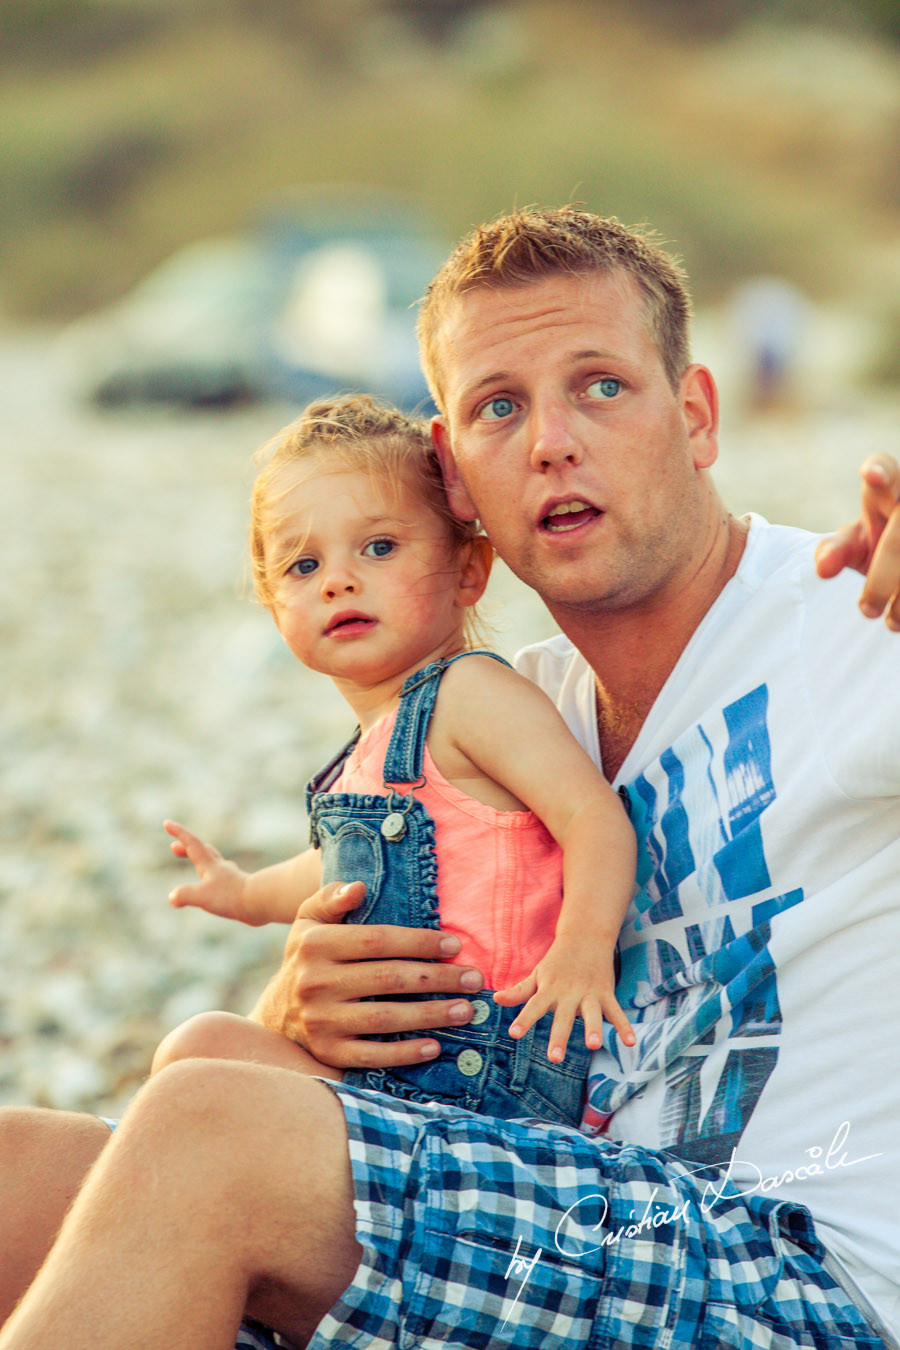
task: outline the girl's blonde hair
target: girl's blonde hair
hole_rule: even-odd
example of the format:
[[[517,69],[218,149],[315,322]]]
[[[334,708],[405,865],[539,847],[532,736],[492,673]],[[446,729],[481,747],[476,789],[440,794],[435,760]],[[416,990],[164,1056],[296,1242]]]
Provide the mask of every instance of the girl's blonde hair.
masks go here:
[[[469,542],[481,532],[478,523],[458,519],[449,508],[440,467],[426,421],[410,417],[366,395],[352,395],[313,402],[293,421],[262,447],[257,456],[265,462],[252,488],[249,542],[254,589],[261,604],[272,606],[275,592],[264,549],[271,526],[274,507],[281,493],[272,489],[283,466],[313,457],[327,469],[367,472],[393,493],[407,487],[444,523],[450,558],[454,561]]]

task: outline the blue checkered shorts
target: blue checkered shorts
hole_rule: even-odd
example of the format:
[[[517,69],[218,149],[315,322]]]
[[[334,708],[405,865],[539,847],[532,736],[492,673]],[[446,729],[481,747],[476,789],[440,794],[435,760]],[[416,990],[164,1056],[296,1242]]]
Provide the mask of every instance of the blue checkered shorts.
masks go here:
[[[805,1208],[764,1196],[741,1197],[732,1186],[712,1193],[701,1175],[670,1155],[588,1137],[566,1127],[490,1119],[451,1107],[405,1103],[365,1089],[329,1082],[345,1109],[356,1196],[357,1236],[365,1252],[352,1285],[318,1327],[309,1349],[358,1344],[372,1350],[501,1346],[519,1350],[595,1350],[625,1346],[687,1350],[787,1350],[791,1347],[843,1350],[883,1347],[849,1296],[823,1265],[824,1253]]]

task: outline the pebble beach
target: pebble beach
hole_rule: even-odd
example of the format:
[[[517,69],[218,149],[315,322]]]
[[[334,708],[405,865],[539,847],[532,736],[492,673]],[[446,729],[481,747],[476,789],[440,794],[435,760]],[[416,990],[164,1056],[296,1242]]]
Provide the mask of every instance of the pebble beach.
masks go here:
[[[353,729],[352,715],[325,678],[306,672],[285,650],[269,616],[251,600],[243,558],[252,451],[293,415],[292,408],[267,406],[233,412],[99,413],[67,397],[55,361],[52,333],[0,332],[0,384],[4,408],[0,465],[0,629],[3,657],[0,794],[0,1101],[119,1113],[146,1075],[153,1049],[166,1031],[195,1012],[218,1007],[246,1013],[277,963],[286,929],[252,929],[167,905],[167,895],[189,866],[172,859],[161,821],[175,816],[249,868],[272,862],[306,845],[302,790],[307,777]],[[823,530],[856,513],[858,461],[873,450],[898,451],[900,428],[897,395],[840,394],[823,377],[802,406],[754,419],[726,419],[718,480],[725,500],[736,512],[752,508],[778,520]],[[539,601],[499,566],[486,608],[498,650],[507,653],[554,630]],[[714,350],[701,354],[717,370]]]

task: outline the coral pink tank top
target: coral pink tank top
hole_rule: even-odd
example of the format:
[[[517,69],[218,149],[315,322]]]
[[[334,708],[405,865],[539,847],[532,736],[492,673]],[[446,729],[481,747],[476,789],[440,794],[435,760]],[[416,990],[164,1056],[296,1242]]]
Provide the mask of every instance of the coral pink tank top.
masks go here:
[[[479,968],[489,989],[499,989],[526,977],[545,953],[553,939],[562,896],[562,852],[540,819],[532,811],[500,811],[471,797],[442,777],[425,745],[423,766],[426,782],[414,791],[434,821],[441,929],[460,938],[462,946],[456,962]],[[384,795],[383,764],[396,717],[396,710],[374,726],[360,739],[329,791]],[[404,795],[413,789],[408,785],[393,785],[392,790]]]

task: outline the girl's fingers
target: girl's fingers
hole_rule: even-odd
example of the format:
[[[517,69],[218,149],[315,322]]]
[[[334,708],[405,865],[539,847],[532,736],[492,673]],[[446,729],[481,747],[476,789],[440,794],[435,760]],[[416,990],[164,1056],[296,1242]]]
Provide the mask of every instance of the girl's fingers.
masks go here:
[[[591,996],[583,998],[579,1010],[584,1023],[584,1033],[585,1045],[592,1050],[601,1048],[603,1040],[603,1017],[602,1006],[599,1000]]]
[[[514,1039],[518,1039],[525,1035],[552,1005],[552,1001],[534,994],[527,1002],[510,1027],[509,1033]],[[514,1003],[520,1000],[513,1000]]]
[[[210,867],[222,857],[216,849],[206,844],[197,836],[176,822],[168,820],[163,822],[163,828],[174,838],[170,849],[176,857],[189,859],[199,871]]]
[[[537,989],[537,981],[533,974],[509,987],[496,991],[493,996],[495,1002],[502,1006],[515,1006],[533,997]]]
[[[636,1039],[632,1028],[619,1004],[614,998],[610,998],[604,1006],[604,1013],[608,1022],[614,1027],[621,1040],[628,1046],[633,1046]]]
[[[560,1063],[564,1058],[574,1019],[574,1012],[566,1008],[557,1008],[551,1027],[548,1049],[548,1059],[555,1063]]]

